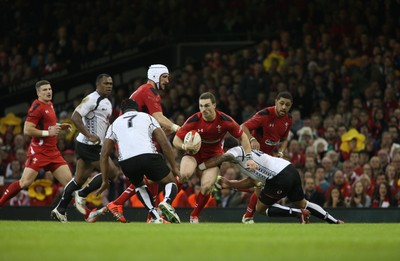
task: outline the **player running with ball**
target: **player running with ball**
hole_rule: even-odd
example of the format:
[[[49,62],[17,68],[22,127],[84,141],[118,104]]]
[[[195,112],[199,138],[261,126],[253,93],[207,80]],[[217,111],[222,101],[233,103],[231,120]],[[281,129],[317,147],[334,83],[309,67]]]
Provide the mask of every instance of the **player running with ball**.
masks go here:
[[[203,162],[215,156],[223,154],[223,142],[227,131],[234,137],[240,140],[245,152],[245,165],[255,170],[256,165],[251,157],[251,150],[250,143],[247,136],[236,122],[228,115],[216,109],[216,97],[211,93],[207,92],[200,95],[199,100],[199,107],[200,111],[190,116],[181,128],[177,132],[172,144],[177,148],[186,152],[181,161],[180,171],[183,182],[191,177],[196,170],[197,165],[204,166]],[[196,199],[196,205],[190,216],[190,223],[199,223],[199,216],[202,210],[210,198],[211,189],[216,181],[219,169],[215,166],[206,170],[200,168],[199,173],[201,185],[201,189]],[[195,130],[200,134],[202,141],[200,150],[198,151],[200,144],[195,145],[191,142],[184,144],[183,139],[188,131]],[[199,151],[193,155],[187,152]]]

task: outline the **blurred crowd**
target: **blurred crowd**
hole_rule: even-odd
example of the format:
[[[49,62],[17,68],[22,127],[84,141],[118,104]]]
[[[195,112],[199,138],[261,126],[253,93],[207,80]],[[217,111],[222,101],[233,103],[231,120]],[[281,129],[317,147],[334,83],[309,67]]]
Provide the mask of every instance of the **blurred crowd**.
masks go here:
[[[284,156],[293,163],[302,175],[306,199],[326,207],[399,207],[400,201],[400,18],[396,13],[400,8],[400,2],[395,0],[338,1],[114,1],[87,3],[46,1],[33,12],[26,12],[32,5],[31,1],[16,1],[11,10],[3,19],[8,19],[6,34],[0,37],[0,87],[16,84],[35,75],[42,76],[63,68],[79,68],[80,63],[128,48],[137,47],[143,51],[196,35],[199,40],[208,35],[251,35],[258,44],[230,53],[223,53],[211,48],[202,61],[189,61],[182,67],[171,71],[171,84],[162,96],[164,114],[181,126],[187,117],[198,110],[198,99],[200,92],[211,91],[217,96],[217,108],[232,116],[238,123],[242,123],[259,110],[273,104],[278,91],[290,91],[294,98],[291,114],[293,119],[289,146]],[[29,141],[14,127],[9,126],[2,131],[0,174],[6,181],[20,178]],[[209,206],[228,207],[246,206],[249,193],[230,190],[216,191]],[[135,79],[127,86],[115,86],[112,99],[117,116],[120,102],[147,80],[144,76]],[[74,134],[60,135],[58,145],[72,168],[74,168]],[[199,189],[196,175],[184,186],[176,206],[190,207],[190,199]],[[44,187],[52,187],[52,196],[58,195],[60,188],[50,182],[35,187],[31,193],[27,192],[25,203],[18,202],[14,204],[38,204],[36,195],[46,194]],[[97,203],[115,198],[126,186],[124,178],[118,176],[106,198],[92,200]],[[224,164],[221,168],[221,175],[231,179],[241,178],[239,171],[234,165]],[[59,121],[69,121],[73,108],[63,108],[59,112]],[[46,173],[42,173],[41,178],[46,179]],[[129,203],[135,207],[135,199]]]

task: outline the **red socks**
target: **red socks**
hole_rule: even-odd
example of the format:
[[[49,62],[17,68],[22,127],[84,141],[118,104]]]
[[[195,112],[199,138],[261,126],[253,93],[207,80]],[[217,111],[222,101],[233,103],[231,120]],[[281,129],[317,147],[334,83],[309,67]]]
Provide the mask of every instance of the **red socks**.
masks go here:
[[[19,180],[10,184],[7,188],[3,194],[3,195],[0,200],[0,207],[4,205],[7,201],[17,195],[22,189],[20,186],[19,181]]]
[[[204,195],[200,192],[198,193],[196,200],[196,205],[194,209],[191,214],[191,216],[199,217],[200,213],[203,209],[207,203],[210,197],[210,194]]]
[[[113,201],[114,204],[119,205],[124,205],[124,204],[131,196],[135,195],[135,188],[133,184],[131,184],[118,198]]]
[[[250,217],[250,218],[254,217],[254,212],[257,202],[257,197],[256,193],[253,192],[253,193],[250,198],[250,201],[249,201],[245,215],[245,217]]]

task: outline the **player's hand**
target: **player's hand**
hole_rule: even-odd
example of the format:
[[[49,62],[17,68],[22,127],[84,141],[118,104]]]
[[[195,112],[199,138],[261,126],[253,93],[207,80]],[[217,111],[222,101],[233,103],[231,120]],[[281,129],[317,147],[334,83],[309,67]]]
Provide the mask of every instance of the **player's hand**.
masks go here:
[[[100,188],[96,191],[96,196],[100,196],[102,193],[104,191],[109,188],[109,184],[110,183],[106,182],[103,181]]]
[[[251,148],[251,149],[258,150],[260,150],[260,143],[255,139],[254,139],[250,142]]]
[[[172,167],[171,170],[174,176],[177,177],[181,182],[182,180],[182,179],[179,168],[176,166],[174,167]]]
[[[50,136],[57,136],[59,133],[61,129],[60,126],[56,125],[57,126],[50,126],[48,127],[49,135]]]
[[[90,134],[88,138],[89,141],[96,145],[100,143],[100,138],[96,135]]]
[[[257,169],[257,164],[253,161],[255,160],[251,159],[247,161],[246,164],[246,168],[253,170],[253,171]]]
[[[185,151],[191,152],[196,151],[198,151],[200,149],[201,143],[195,144],[194,145],[192,141],[190,141],[186,143],[185,146]]]
[[[61,130],[67,130],[65,131],[70,132],[72,129],[72,125],[68,123],[62,123],[57,125],[60,126]]]
[[[231,188],[231,184],[230,180],[226,179],[225,177],[221,177],[221,178],[218,182],[218,184],[220,184],[221,189],[227,188]]]

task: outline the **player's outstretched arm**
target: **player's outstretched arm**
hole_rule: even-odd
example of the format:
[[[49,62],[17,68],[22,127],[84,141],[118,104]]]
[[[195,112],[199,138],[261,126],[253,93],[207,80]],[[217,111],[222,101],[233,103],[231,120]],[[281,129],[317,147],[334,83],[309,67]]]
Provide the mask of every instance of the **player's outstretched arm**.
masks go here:
[[[221,181],[221,187],[224,188],[229,188],[242,189],[246,189],[254,187],[256,183],[253,179],[249,178],[244,179],[240,180],[229,180],[225,178],[222,178]]]
[[[176,132],[180,127],[179,125],[175,124],[168,119],[168,118],[164,116],[162,112],[156,112],[151,115],[157,120],[157,121],[161,126],[163,130],[164,130],[166,135],[168,135]]]
[[[237,163],[237,161],[233,155],[228,153],[226,153],[212,158],[208,160],[205,162],[202,163],[197,167],[201,170],[203,170],[214,167],[219,166],[223,163],[221,162],[228,161],[233,163]]]
[[[165,156],[171,167],[171,170],[176,177],[177,175],[180,179],[180,172],[175,160],[175,156],[170,143],[167,138],[165,133],[162,129],[158,128],[154,130],[153,135],[156,141],[157,141],[161,148]]]
[[[104,190],[108,189],[109,185],[108,179],[109,161],[108,159],[112,152],[115,145],[115,143],[112,139],[105,138],[104,141],[101,152],[100,157],[100,165],[102,176],[102,182],[101,186],[96,192],[97,195],[100,195]]]

